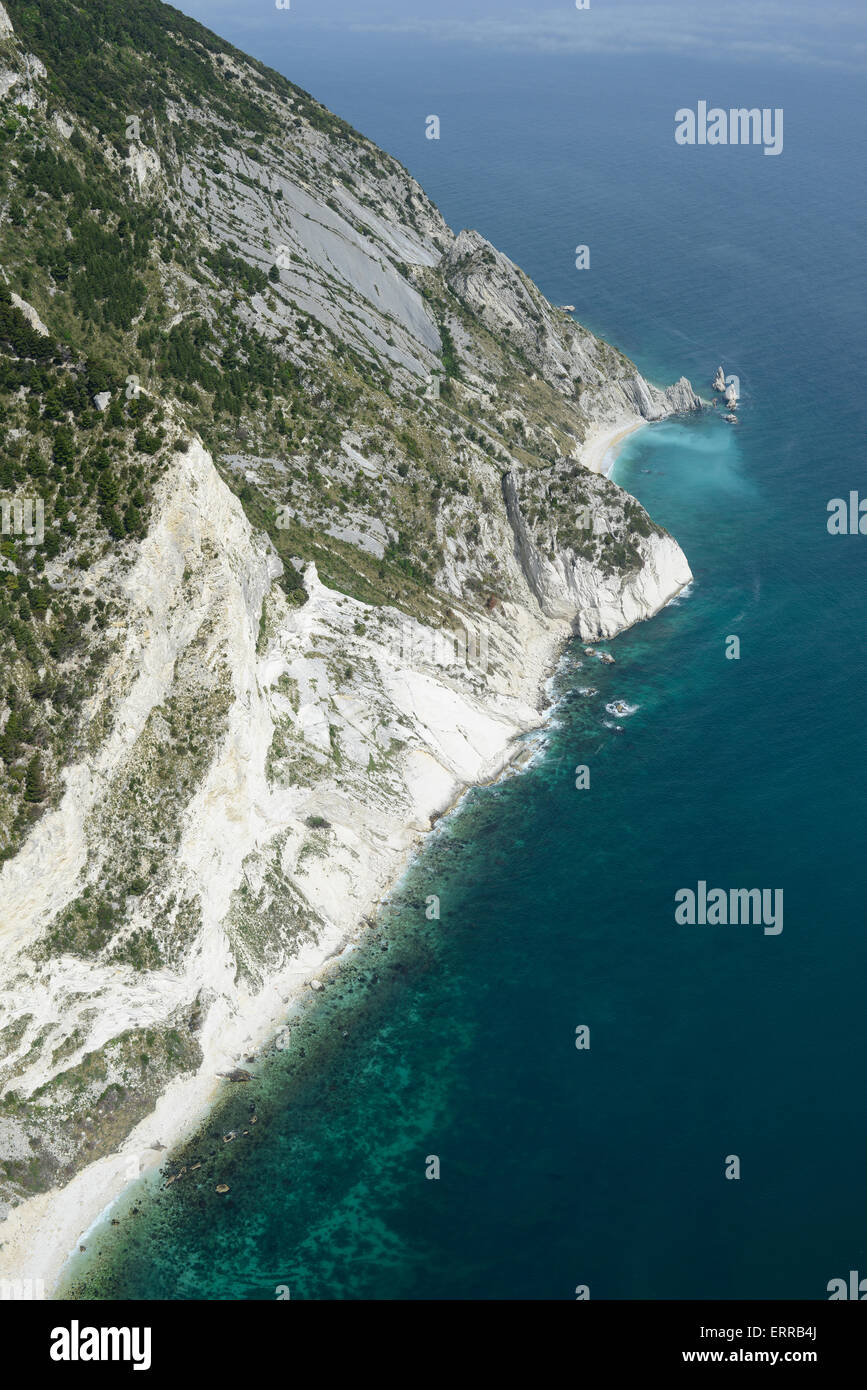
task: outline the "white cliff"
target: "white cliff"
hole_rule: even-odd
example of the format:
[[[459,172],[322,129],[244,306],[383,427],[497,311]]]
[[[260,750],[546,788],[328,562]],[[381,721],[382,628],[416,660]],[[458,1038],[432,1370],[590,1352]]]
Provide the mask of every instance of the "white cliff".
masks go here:
[[[625,524],[617,487],[600,479],[589,485],[595,492],[587,533],[579,533],[579,548],[567,545],[548,550],[549,541],[533,534],[524,513],[515,476],[510,474],[504,481],[505,500],[515,535],[515,549],[532,592],[545,616],[568,622],[574,632],[587,641],[610,637],[655,614],[693,579],[686,557],[674,539],[661,528],[654,526],[635,502],[635,522]],[[605,550],[613,536],[630,547],[630,565],[609,565],[604,562]]]
[[[126,584],[129,603],[124,641],[93,699],[92,714],[109,732],[88,760],[69,769],[61,805],[39,822],[20,853],[0,870],[0,940],[3,951],[0,1027],[27,1020],[3,1066],[25,1097],[52,1080],[51,1051],[63,1048],[65,1072],[130,1029],[181,1026],[203,998],[209,1007],[194,1040],[201,1063],[168,1083],[153,1115],[132,1129],[120,1152],[92,1163],[49,1205],[41,1197],[8,1212],[0,1270],[13,1272],[21,1255],[15,1232],[23,1231],[33,1278],[56,1274],[60,1251],[38,1221],[72,1232],[87,1201],[121,1189],[135,1165],[157,1161],[147,1148],[153,1134],[175,1138],[217,1093],[217,1076],[275,1032],[292,993],[322,970],[323,962],[365,931],[363,920],[394,880],[419,837],[462,788],[495,775],[512,756],[515,736],[541,722],[539,689],[567,627],[515,611],[490,638],[496,660],[489,687],[473,668],[431,660],[434,634],[394,610],[377,610],[327,589],[308,566],[305,607],[293,608],[273,582],[282,566],[266,542],[256,535],[201,444],[194,441],[165,474],[154,522]],[[38,951],[41,932],[93,886],[122,871],[118,857],[127,834],[149,858],[151,880],[122,933],[155,932],[169,962],[151,971]],[[220,691],[228,698],[202,731],[208,742],[202,776],[177,802],[178,848],[162,860],[147,828],[165,794],[156,786],[148,793],[145,767],[172,753],[174,739],[163,717],[179,685],[193,691],[200,707]],[[5,1124],[0,1130],[0,1154],[10,1159],[22,1146],[63,1167],[76,1159],[81,1108],[61,1097],[52,1126]],[[116,1084],[133,1084],[121,1060],[109,1072]],[[181,922],[177,905],[194,900],[199,911]],[[357,672],[350,680],[340,674],[347,659]],[[32,1220],[48,1243],[40,1254]]]

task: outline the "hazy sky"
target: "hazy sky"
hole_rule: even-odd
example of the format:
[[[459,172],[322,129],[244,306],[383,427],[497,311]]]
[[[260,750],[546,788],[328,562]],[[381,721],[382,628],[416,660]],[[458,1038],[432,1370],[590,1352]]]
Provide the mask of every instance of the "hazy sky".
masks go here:
[[[262,33],[276,26],[298,25],[411,34],[436,42],[464,42],[521,49],[593,52],[665,52],[710,57],[717,53],[753,59],[861,68],[867,66],[867,0],[591,0],[589,9],[577,11],[573,0],[525,2],[518,0],[291,0],[290,10],[278,10],[274,0],[175,0],[178,7],[230,39],[240,33]]]

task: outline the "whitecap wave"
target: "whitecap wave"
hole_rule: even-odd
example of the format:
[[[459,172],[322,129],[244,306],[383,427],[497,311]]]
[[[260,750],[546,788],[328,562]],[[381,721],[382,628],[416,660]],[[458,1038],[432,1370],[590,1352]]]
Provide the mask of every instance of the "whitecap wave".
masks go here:
[[[679,606],[684,600],[690,598],[693,592],[695,581],[693,580],[682,588],[678,594],[673,597],[669,602],[667,606]]]
[[[619,717],[627,717],[637,712],[640,706],[630,704],[622,700],[613,700],[604,707],[609,714]]]

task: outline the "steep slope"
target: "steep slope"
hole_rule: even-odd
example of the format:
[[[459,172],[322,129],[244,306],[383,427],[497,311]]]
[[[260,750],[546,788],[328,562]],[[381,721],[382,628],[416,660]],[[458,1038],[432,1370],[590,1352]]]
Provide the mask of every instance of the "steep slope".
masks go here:
[[[513,755],[516,736],[540,723],[540,687],[564,638],[609,636],[658,610],[691,578],[683,552],[634,500],[582,464],[595,433],[701,406],[686,380],[664,392],[644,381],[632,363],[549,304],[522,272],[474,231],[454,235],[407,171],[299,89],[157,0],[9,0],[0,10],[0,499],[6,499],[0,562],[0,930],[5,981],[0,1006],[0,1195],[9,1210],[35,1192],[95,1179],[102,1200],[144,1162],[157,1120],[169,1135],[212,1094],[215,1078],[278,1025],[286,1000],[327,955],[357,936],[419,836],[462,787],[496,774]]]

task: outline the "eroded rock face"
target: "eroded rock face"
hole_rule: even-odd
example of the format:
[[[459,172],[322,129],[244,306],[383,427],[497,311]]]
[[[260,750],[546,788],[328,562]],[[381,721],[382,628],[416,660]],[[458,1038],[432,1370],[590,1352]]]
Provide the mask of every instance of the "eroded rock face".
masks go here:
[[[677,542],[661,528],[652,523],[643,508],[609,480],[585,477],[581,480],[586,498],[586,527],[571,530],[564,544],[557,532],[527,521],[536,502],[511,474],[504,481],[504,494],[515,537],[515,550],[532,591],[544,615],[569,623],[573,631],[588,641],[610,637],[655,614],[693,579],[689,565]]]
[[[625,356],[575,323],[567,314],[551,305],[523,272],[476,231],[464,230],[455,238],[442,260],[442,271],[447,284],[496,336],[505,336],[511,346],[517,346],[545,378],[568,398],[579,397],[581,410],[592,423],[601,424],[617,420],[625,411],[652,422],[674,412],[699,410],[702,403],[685,377],[664,391],[649,384]]]
[[[568,594],[575,594],[579,602],[577,630],[581,637],[587,639],[611,637],[640,621],[652,617],[686,586],[693,578],[685,555],[671,535],[653,535],[640,542],[642,565],[636,573],[599,578],[599,572],[587,566],[576,565],[571,574],[566,576]]]
[[[25,1020],[5,1060],[22,1095],[84,1065],[137,1101],[117,1105],[114,1124],[137,1122],[146,1097],[148,1113],[172,1069],[141,1076],[114,1041],[142,1028],[160,1036],[183,1032],[200,1005],[207,1007],[182,1060],[194,1094],[274,1019],[275,999],[357,929],[360,917],[389,885],[416,839],[462,787],[497,773],[516,734],[539,723],[538,690],[562,632],[523,614],[490,635],[491,675],[435,653],[432,632],[393,609],[379,611],[325,588],[309,565],[306,605],[294,608],[274,582],[283,568],[266,538],[255,532],[202,444],[194,440],[165,474],[148,535],[126,580],[125,636],[94,695],[93,715],[107,731],[88,759],[69,768],[61,804],[38,823],[21,852],[0,870],[0,932],[7,977],[2,1016]],[[87,1161],[90,1135],[78,1122],[82,1098],[51,1084],[37,1116],[10,1117],[0,1129],[0,1155],[32,1144],[48,1180]],[[145,881],[122,924],[90,958],[80,943],[81,905],[138,872]],[[160,955],[155,967],[112,964],[112,955],[139,938],[152,943]]]

